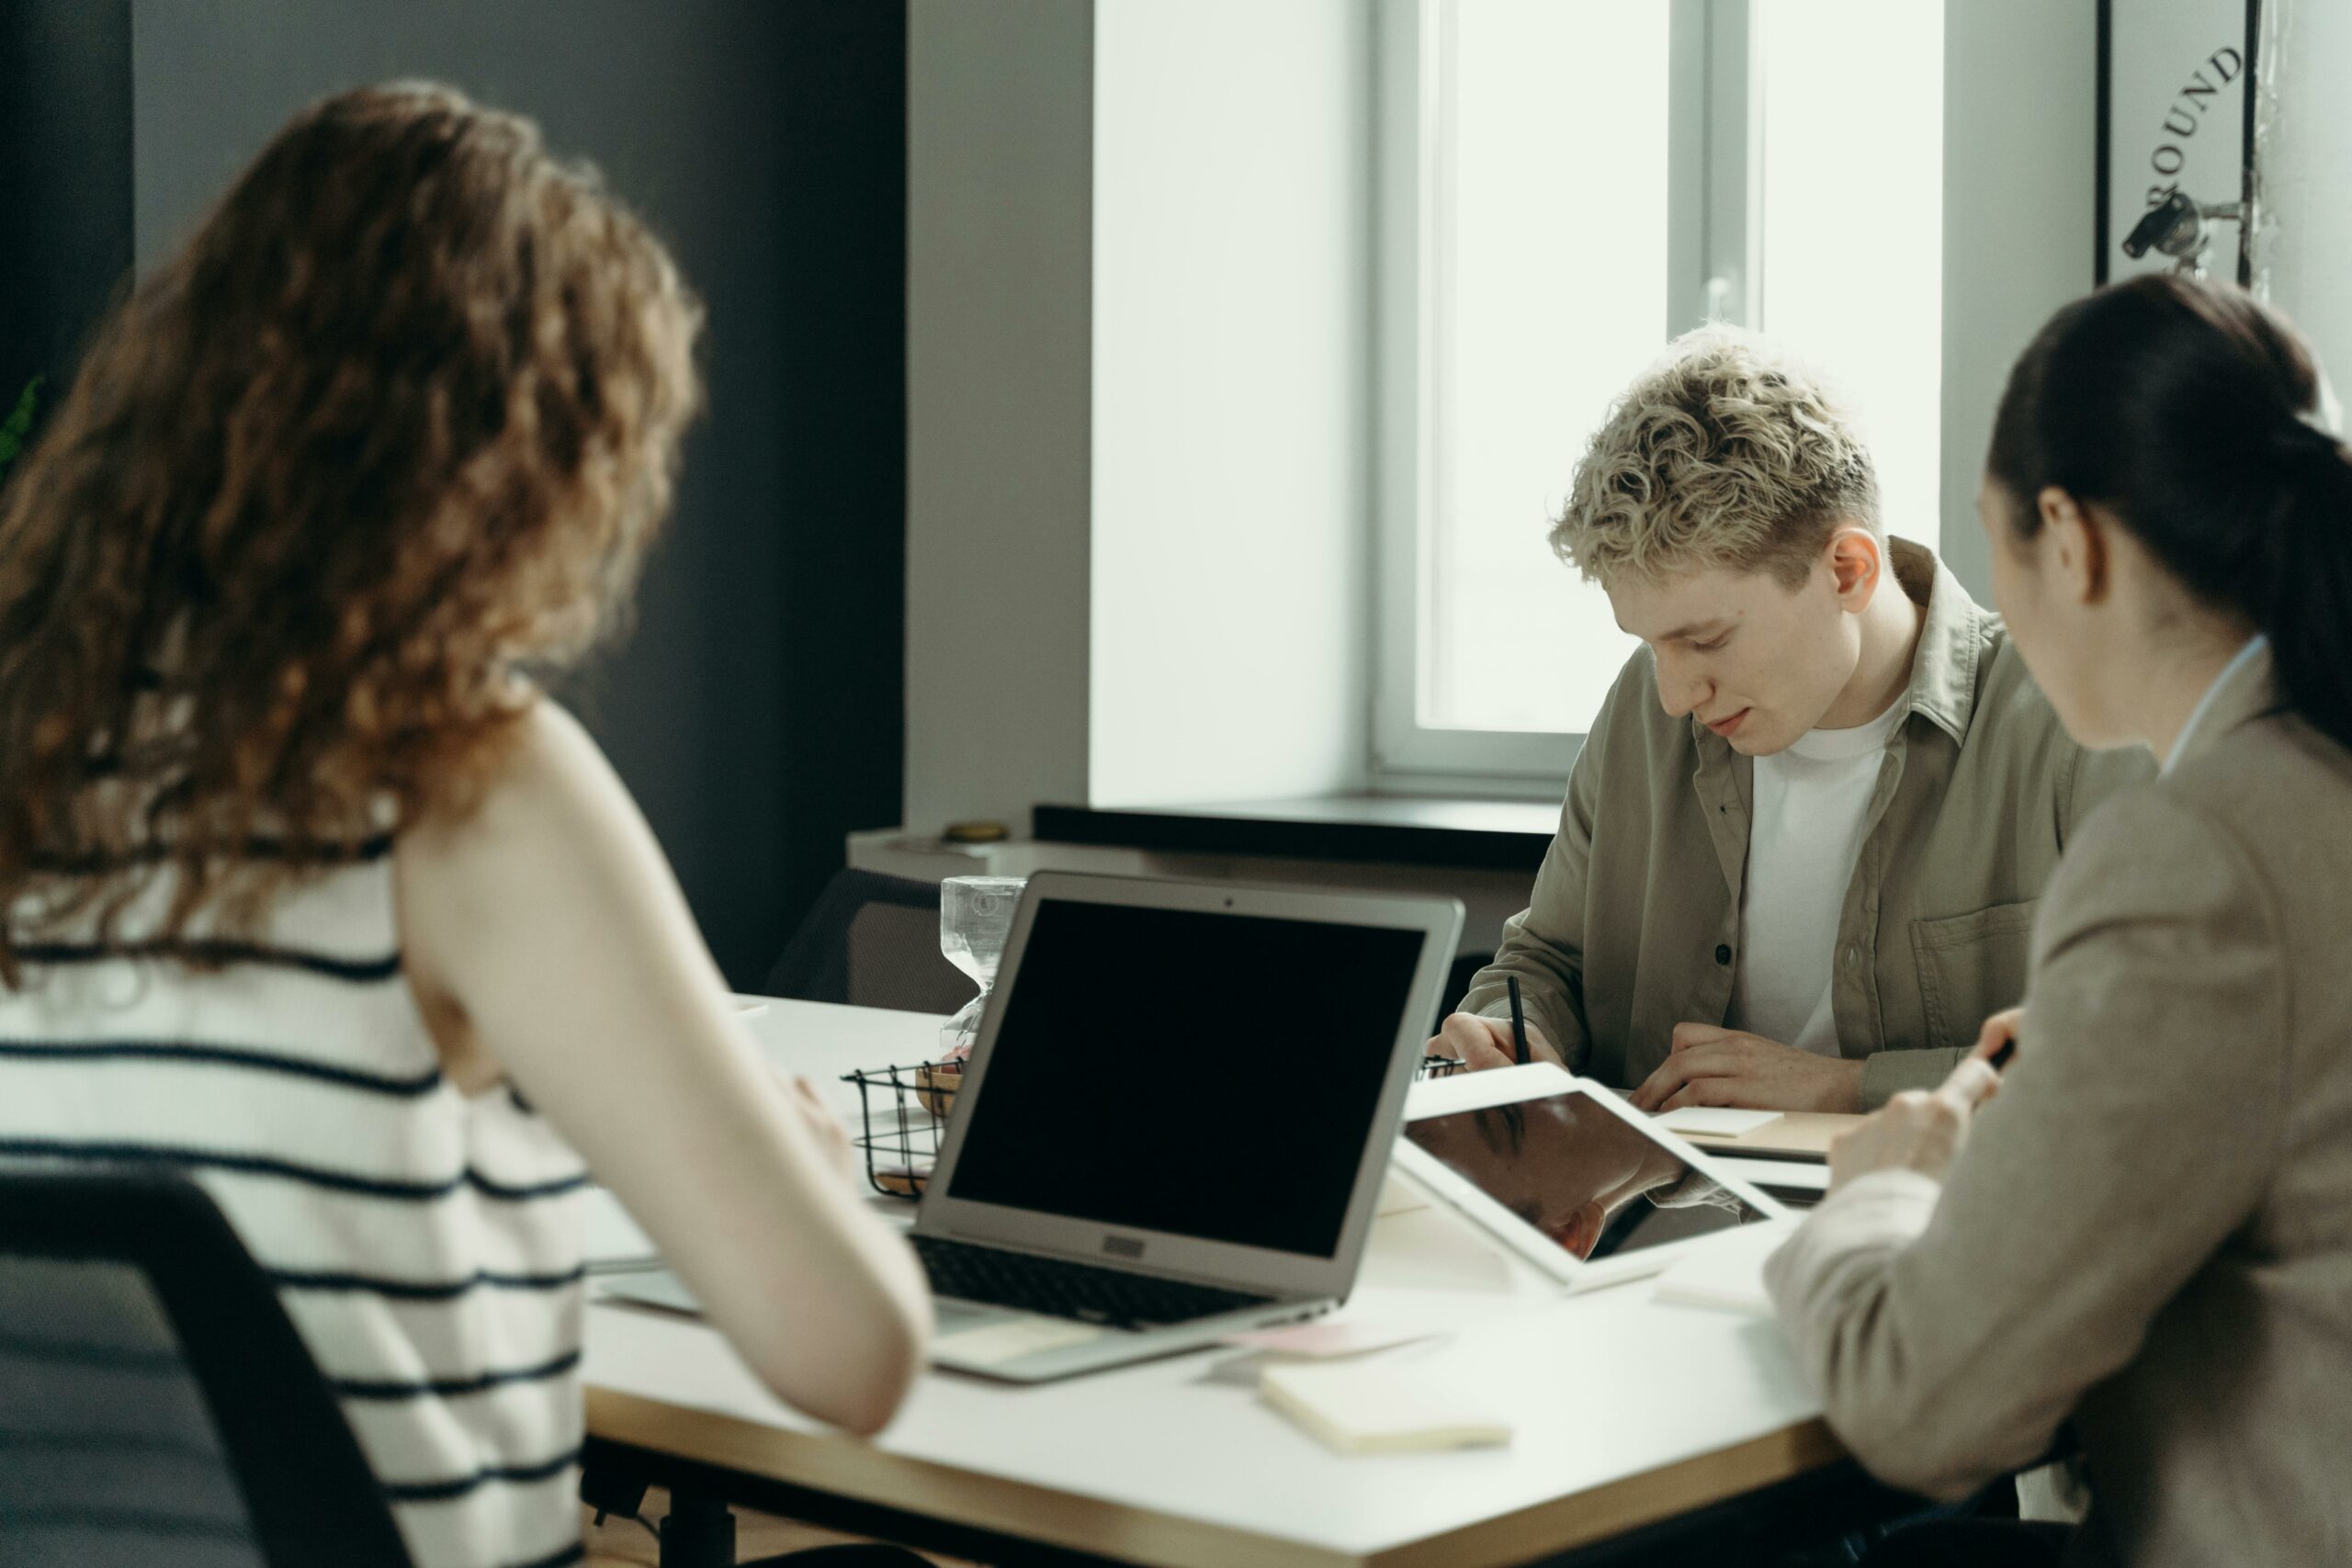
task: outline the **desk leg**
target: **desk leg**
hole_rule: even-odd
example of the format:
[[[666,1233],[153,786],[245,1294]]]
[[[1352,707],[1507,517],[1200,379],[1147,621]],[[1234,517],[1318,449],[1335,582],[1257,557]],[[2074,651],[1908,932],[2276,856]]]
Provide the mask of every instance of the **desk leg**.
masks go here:
[[[847,1498],[752,1473],[589,1436],[582,1462],[590,1472],[668,1487],[673,1496],[724,1497],[731,1504],[854,1536],[910,1543],[914,1548],[1001,1568],[1119,1568],[1116,1561],[947,1520]],[[876,1567],[894,1560],[904,1568],[920,1562],[901,1547],[856,1546],[809,1549],[819,1553],[865,1552],[863,1560],[839,1556],[815,1558],[827,1568]]]
[[[668,1513],[655,1529],[659,1543],[659,1568],[736,1568],[737,1526],[729,1506],[716,1495],[691,1486],[672,1493]],[[582,1467],[581,1501],[596,1510],[599,1524],[608,1515],[639,1518],[650,1481],[640,1470],[594,1457]]]
[[[710,1494],[689,1490],[671,1492],[670,1507],[660,1527],[659,1568],[735,1568],[737,1523],[729,1506]]]

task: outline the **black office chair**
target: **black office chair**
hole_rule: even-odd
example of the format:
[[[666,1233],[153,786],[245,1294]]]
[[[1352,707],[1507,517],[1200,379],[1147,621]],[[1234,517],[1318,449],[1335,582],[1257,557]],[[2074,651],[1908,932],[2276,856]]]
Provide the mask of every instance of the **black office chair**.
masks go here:
[[[831,878],[767,977],[765,994],[798,999],[928,1012],[954,1012],[975,995],[976,986],[942,955],[939,941],[940,892],[938,884],[845,868]]]
[[[40,1172],[0,1173],[0,1562],[17,1568],[413,1568],[371,1470],[273,1288],[206,1194],[184,1179]]]

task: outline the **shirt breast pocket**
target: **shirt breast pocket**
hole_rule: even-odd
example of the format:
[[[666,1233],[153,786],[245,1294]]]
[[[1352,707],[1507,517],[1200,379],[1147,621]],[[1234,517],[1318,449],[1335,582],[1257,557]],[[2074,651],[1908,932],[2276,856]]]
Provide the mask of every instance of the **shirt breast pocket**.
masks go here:
[[[1914,920],[1911,932],[1929,1045],[1949,1048],[1973,1046],[1987,1015],[2022,1001],[2027,982],[2031,931],[2040,899],[2029,899],[1942,919]]]

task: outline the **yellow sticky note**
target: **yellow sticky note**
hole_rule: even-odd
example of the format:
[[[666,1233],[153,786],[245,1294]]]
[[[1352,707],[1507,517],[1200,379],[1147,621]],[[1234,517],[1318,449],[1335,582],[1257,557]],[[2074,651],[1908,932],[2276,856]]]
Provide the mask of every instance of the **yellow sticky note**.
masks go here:
[[[1262,1372],[1259,1397],[1331,1449],[1341,1453],[1385,1453],[1508,1444],[1513,1428],[1454,1386],[1417,1370],[1383,1363],[1306,1363],[1272,1364]]]

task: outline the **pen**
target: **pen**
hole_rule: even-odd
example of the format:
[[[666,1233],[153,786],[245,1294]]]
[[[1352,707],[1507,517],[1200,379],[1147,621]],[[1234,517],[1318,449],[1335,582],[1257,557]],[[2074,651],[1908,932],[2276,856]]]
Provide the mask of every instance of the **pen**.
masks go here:
[[[1508,976],[1507,979],[1516,1065],[1529,1065],[1531,1058],[1525,1029],[1520,985],[1515,976]]]

